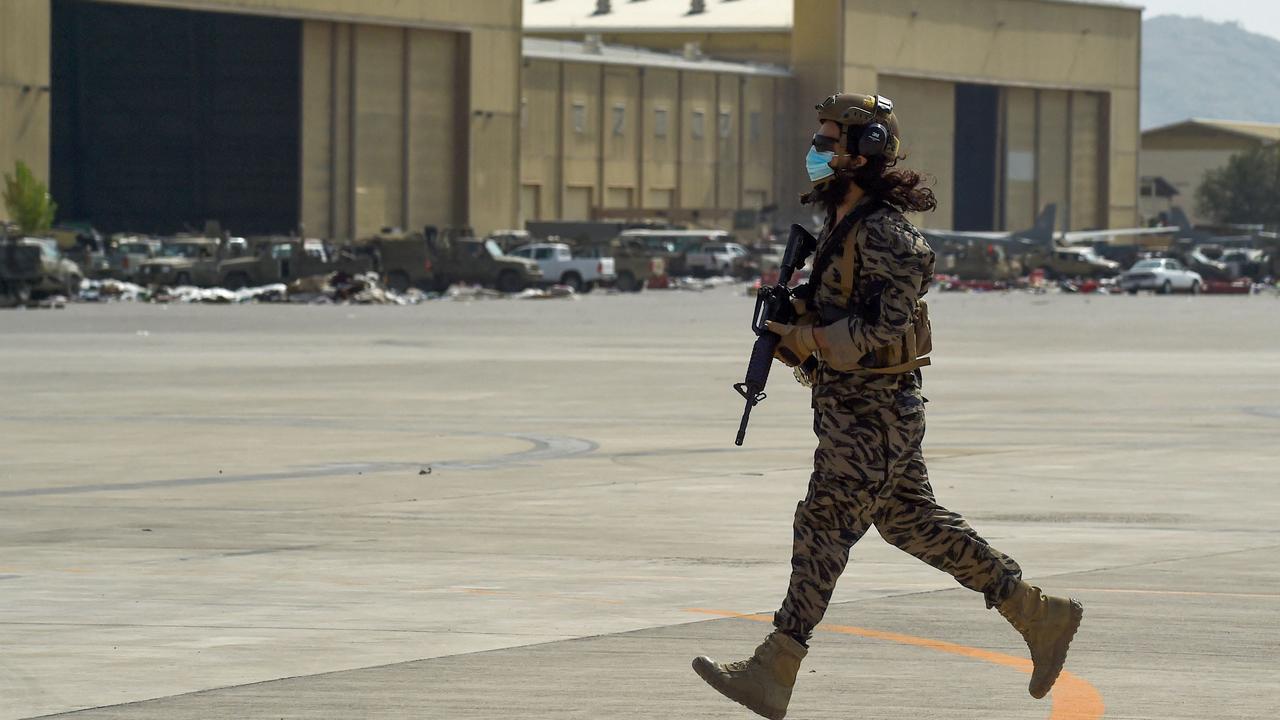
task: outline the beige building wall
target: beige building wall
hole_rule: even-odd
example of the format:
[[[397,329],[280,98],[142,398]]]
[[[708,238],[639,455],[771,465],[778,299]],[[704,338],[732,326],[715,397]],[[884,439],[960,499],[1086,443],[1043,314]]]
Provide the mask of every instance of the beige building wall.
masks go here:
[[[680,139],[681,146],[678,186],[680,206],[690,208],[711,208],[716,206],[716,180],[715,165],[717,146],[715,131],[715,123],[717,87],[716,76],[708,73],[682,73],[681,106],[682,123]]]
[[[953,207],[955,124],[955,89],[953,83],[912,78],[885,76],[879,80],[879,92],[904,108],[930,108],[926,113],[907,112],[900,118],[899,128],[903,138],[902,151],[908,156],[899,167],[917,170],[927,175],[938,201],[937,211],[912,218],[922,227],[951,229]]]
[[[1073,140],[1070,157],[1085,164],[1071,169],[1071,218],[1102,216],[1111,227],[1137,224],[1137,168],[1141,14],[1138,8],[1039,0],[919,0],[908,5],[894,0],[806,0],[795,4],[794,36],[808,39],[792,46],[793,67],[803,99],[814,101],[838,89],[853,92],[874,92],[886,77],[997,85],[1013,90],[1072,91],[1086,98],[1067,113],[1077,121],[1069,132]],[[1011,228],[1036,215],[1037,181],[1047,182],[1041,195],[1047,200],[1062,152],[1055,148],[1052,157],[1038,164],[1034,157],[1043,145],[1035,138],[1037,129],[1059,133],[1057,120],[1043,127],[1036,119],[1036,96],[1010,92],[1013,115],[1006,119],[1014,152],[1032,151],[1031,178],[1022,155],[1011,164],[1007,151],[1000,156],[1001,173],[1012,192],[1004,197],[1005,218]],[[1089,140],[1090,130],[1080,125],[1094,108],[1090,93],[1101,94],[1102,131],[1093,146],[1103,155],[1102,180],[1094,186],[1097,210],[1086,207],[1088,193],[1074,192],[1096,168],[1088,168],[1088,147],[1078,147],[1074,139]],[[901,105],[903,125],[913,125],[916,116],[945,114],[944,92],[916,108]],[[926,167],[945,167],[950,149],[933,157],[919,152],[912,161]],[[1047,112],[1060,112],[1060,96],[1049,101]]]
[[[654,216],[653,210],[677,210],[677,221],[727,226],[735,209],[761,209],[777,201],[777,95],[788,87],[788,77],[726,70],[723,65],[702,71],[662,56],[655,64],[633,64],[585,53],[564,58],[535,50],[526,59],[522,97],[520,186],[523,208],[538,207],[537,214],[523,210],[521,220],[588,220],[599,216],[598,211],[636,210],[633,216]],[[579,45],[557,46],[573,53]]]
[[[778,198],[775,188],[779,179],[775,167],[775,159],[779,154],[773,146],[774,139],[779,137],[775,130],[775,100],[779,85],[787,84],[789,80],[753,77],[746,77],[743,82],[742,95],[743,110],[741,118],[742,154],[742,207],[751,209],[763,207]]]
[[[50,0],[2,0],[0,4],[0,176],[13,173],[17,161],[21,160],[29,166],[36,178],[49,185],[50,99]],[[8,219],[6,210],[0,202],[0,219]]]
[[[587,220],[591,218],[591,212],[601,199],[599,167],[601,148],[601,88],[602,68],[598,65],[582,63],[564,63],[562,68],[563,90],[561,101],[561,111],[564,121],[560,129],[561,136],[563,185],[559,219],[574,220]]]
[[[669,208],[678,206],[676,195],[679,179],[680,135],[681,131],[680,72],[668,69],[645,68],[643,73],[642,124],[640,128],[643,138],[641,153],[642,199],[641,206],[649,208]]]
[[[638,207],[641,164],[639,158],[641,131],[639,123],[641,99],[640,93],[641,67],[607,66],[603,68],[603,144],[601,157],[603,194],[602,206],[608,208]]]
[[[786,67],[790,61],[791,43],[791,31],[763,32],[615,32],[599,33],[604,44],[644,48],[673,53],[682,53],[689,43],[696,43],[701,53],[706,56],[722,60],[763,63]],[[531,36],[565,40],[581,41],[585,33],[552,33],[535,31],[527,33]],[[779,2],[788,2],[791,0],[775,0]]]
[[[559,210],[560,162],[560,139],[558,130],[561,126],[560,89],[561,64],[539,60],[527,60],[524,65],[522,80],[522,102],[520,114],[521,137],[529,139],[520,143],[521,206],[517,224],[522,227],[525,221],[558,217]]]
[[[1071,166],[1069,207],[1065,211],[1070,220],[1070,228],[1078,230],[1095,229],[1107,226],[1118,226],[1125,223],[1111,223],[1105,200],[1108,180],[1106,169],[1108,164],[1106,136],[1105,96],[1099,93],[1072,92],[1070,98],[1071,138]]]
[[[743,76],[719,75],[717,79],[717,98],[714,131],[717,148],[714,162],[716,194],[714,208],[738,208],[742,190],[742,96]]]
[[[467,190],[456,181],[467,174],[465,94],[464,37],[457,33],[392,26],[305,21],[303,26],[302,121],[301,153],[302,223],[309,234],[342,239],[365,237],[385,227],[460,226],[468,223]]]
[[[1182,127],[1168,130],[1148,132],[1142,139],[1141,177],[1162,177],[1180,192],[1172,202],[1184,210],[1193,223],[1207,223],[1208,219],[1198,215],[1196,205],[1196,192],[1209,171],[1225,167],[1232,156],[1249,151],[1263,144],[1263,140],[1201,127]]]
[[[518,103],[520,83],[521,3],[517,0],[495,0],[478,3],[322,0],[121,0],[133,5],[257,14],[303,19],[303,136],[301,222],[314,234],[361,234],[384,224],[402,225],[442,217],[440,206],[456,207],[448,222],[472,224],[479,232],[514,226],[518,208],[518,171],[512,166],[519,154]],[[3,0],[0,4],[0,165],[9,166],[19,155],[47,179],[49,150],[49,96],[41,89],[23,94],[22,85],[49,86],[50,27],[49,0]],[[430,127],[441,121],[452,134],[448,144],[432,144]],[[448,177],[436,168],[453,161],[455,152],[466,153]],[[441,61],[456,74],[449,82],[439,81]],[[455,120],[449,104],[460,109]]]

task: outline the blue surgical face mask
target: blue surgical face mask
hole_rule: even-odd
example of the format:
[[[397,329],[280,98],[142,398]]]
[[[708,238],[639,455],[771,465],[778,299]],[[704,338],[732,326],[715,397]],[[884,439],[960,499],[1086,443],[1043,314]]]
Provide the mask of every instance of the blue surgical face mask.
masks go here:
[[[835,153],[830,151],[825,152],[821,152],[811,145],[806,156],[806,165],[808,174],[811,181],[816,182],[833,176],[836,172],[828,165],[835,158]]]

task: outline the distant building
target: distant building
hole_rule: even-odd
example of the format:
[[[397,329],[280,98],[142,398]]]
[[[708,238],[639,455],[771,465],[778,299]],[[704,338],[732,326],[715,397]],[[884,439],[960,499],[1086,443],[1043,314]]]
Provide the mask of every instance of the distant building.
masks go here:
[[[793,165],[783,169],[781,198],[788,203],[804,185],[802,158],[813,127],[805,116],[813,104],[835,91],[878,92],[897,102],[909,165],[933,176],[940,209],[918,220],[928,227],[980,230],[1029,228],[1041,207],[1056,202],[1060,230],[1137,224],[1141,8],[1118,3],[1054,0],[712,0],[524,0],[524,31],[541,37],[578,38],[589,33],[611,42],[746,61],[788,62],[795,80],[783,115],[798,125],[779,134],[777,153]]]
[[[1280,142],[1280,124],[1204,119],[1188,120],[1148,130],[1142,133],[1141,175],[1145,178],[1162,178],[1178,192],[1181,205],[1193,222],[1202,223],[1208,220],[1196,214],[1196,193],[1207,172],[1224,167],[1233,155]],[[1158,204],[1158,200],[1145,196],[1148,188],[1144,185],[1143,204]]]
[[[779,200],[779,180],[794,170],[793,157],[780,158],[777,123],[780,101],[792,81],[784,68],[718,61],[608,45],[595,38],[586,43],[525,38],[520,119],[521,220],[580,220],[632,217],[727,225],[738,210],[759,210]]]
[[[747,62],[758,62],[786,66],[790,60],[792,36],[793,0],[522,0],[524,4],[524,30],[527,36],[579,40],[586,34],[598,35],[605,44],[643,47],[671,52],[695,51],[719,59]]]
[[[1,0],[0,13],[0,168],[10,172],[15,159],[25,159],[50,185],[62,219],[90,221],[102,229],[170,232],[216,220],[234,233],[286,232],[303,225],[308,234],[341,239],[365,235],[386,226],[472,226],[481,231],[514,225],[518,206],[518,126],[521,6],[518,0],[474,2],[287,0]]]

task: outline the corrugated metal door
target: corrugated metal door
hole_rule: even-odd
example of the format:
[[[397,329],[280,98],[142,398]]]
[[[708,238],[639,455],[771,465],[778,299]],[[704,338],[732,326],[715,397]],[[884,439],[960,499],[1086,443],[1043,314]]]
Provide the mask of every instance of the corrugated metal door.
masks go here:
[[[299,23],[292,20],[148,8],[73,0],[55,0],[53,7],[53,189],[62,208],[61,218],[88,220],[101,229],[164,232],[203,227],[205,220],[216,220],[236,234],[289,231],[299,218]]]

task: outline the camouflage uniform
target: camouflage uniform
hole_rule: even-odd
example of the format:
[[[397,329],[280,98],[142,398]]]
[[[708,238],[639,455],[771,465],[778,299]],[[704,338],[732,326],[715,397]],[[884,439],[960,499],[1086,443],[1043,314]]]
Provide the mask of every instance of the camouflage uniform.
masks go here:
[[[774,619],[776,628],[805,643],[825,612],[835,585],[846,564],[850,549],[873,524],[888,542],[954,576],[962,585],[984,594],[989,608],[1011,595],[1022,575],[1017,563],[989,545],[957,514],[936,503],[920,448],[926,426],[920,371],[892,375],[837,371],[824,362],[813,376],[814,431],[819,440],[807,494],[795,512],[792,569],[789,591]],[[934,257],[920,233],[895,210],[885,208],[872,213],[852,230],[834,253],[814,292],[819,324],[825,325],[833,350],[860,357],[874,349],[890,345],[906,331],[918,298],[926,292],[933,275]],[[830,222],[820,242],[830,242]]]

